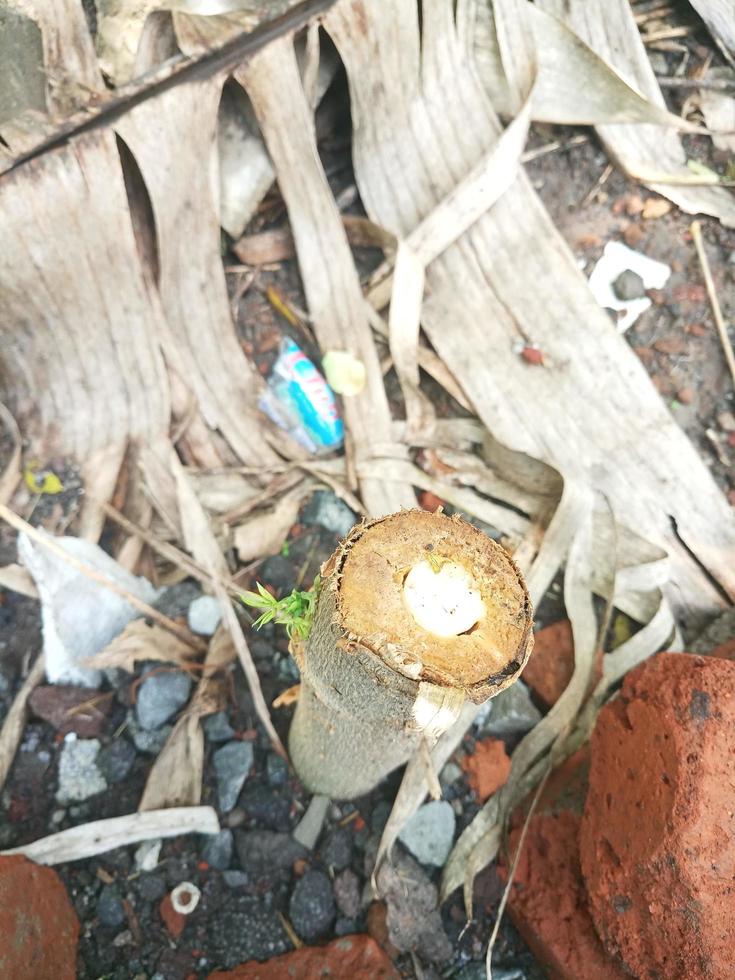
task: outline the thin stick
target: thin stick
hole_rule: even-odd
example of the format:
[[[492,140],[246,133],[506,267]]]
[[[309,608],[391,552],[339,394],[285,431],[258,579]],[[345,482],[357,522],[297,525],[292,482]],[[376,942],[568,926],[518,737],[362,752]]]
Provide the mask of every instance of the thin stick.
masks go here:
[[[45,668],[44,658],[42,654],[37,659],[16,696],[6,716],[0,732],[0,791],[2,789],[13,762],[24,727],[26,718],[26,708],[27,702],[33,690],[42,680]]]
[[[151,532],[132,521],[110,504],[101,502],[101,506],[105,513],[129,534],[140,538],[159,554],[181,568],[202,583],[211,586],[212,578],[207,572],[188,555],[174,545],[159,538]],[[220,579],[222,586],[237,599],[240,595],[241,591],[232,580]]]
[[[189,646],[199,652],[204,652],[207,648],[205,643],[192,635],[189,631],[124,588],[110,580],[102,573],[67,553],[53,538],[42,533],[4,505],[0,503],[0,517],[17,530],[23,533],[85,576],[106,588],[125,600],[142,614],[173,634]]]
[[[732,345],[722,313],[712,277],[708,260],[704,248],[701,233],[700,223],[694,220],[690,228],[693,240],[697,251],[713,315],[725,356],[726,361],[735,386],[735,356]]]
[[[657,75],[656,79],[660,87],[691,90],[703,89],[728,93],[735,91],[735,79],[709,79],[683,78],[668,76],[661,76]]]

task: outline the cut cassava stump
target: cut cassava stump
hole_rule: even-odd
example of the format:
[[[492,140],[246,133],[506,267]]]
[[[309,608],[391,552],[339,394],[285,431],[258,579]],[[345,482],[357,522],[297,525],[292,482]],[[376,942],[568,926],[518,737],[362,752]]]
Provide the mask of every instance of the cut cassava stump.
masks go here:
[[[324,566],[311,632],[306,642],[294,641],[293,651],[302,673],[301,692],[290,733],[290,753],[298,775],[311,791],[345,800],[369,792],[384,776],[410,758],[423,736],[432,741],[452,724],[467,699],[479,704],[508,687],[521,673],[533,644],[531,603],[521,573],[505,551],[475,527],[456,516],[407,510],[378,520],[356,526]]]

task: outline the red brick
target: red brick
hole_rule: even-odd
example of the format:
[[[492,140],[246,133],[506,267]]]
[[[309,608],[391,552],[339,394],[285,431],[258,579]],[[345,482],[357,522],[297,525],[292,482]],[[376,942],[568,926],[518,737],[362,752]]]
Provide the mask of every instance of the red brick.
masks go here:
[[[337,939],[323,947],[305,947],[276,957],[264,963],[251,961],[230,971],[218,971],[209,975],[209,980],[400,980],[400,974],[387,955],[371,937],[364,935],[352,935]]]

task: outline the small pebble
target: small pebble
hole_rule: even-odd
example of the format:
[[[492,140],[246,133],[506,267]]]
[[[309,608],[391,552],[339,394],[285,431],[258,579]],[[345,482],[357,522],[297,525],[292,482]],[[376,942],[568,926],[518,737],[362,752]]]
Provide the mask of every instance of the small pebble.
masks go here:
[[[266,772],[268,783],[275,787],[285,785],[288,779],[288,764],[281,756],[274,752],[269,752],[266,761]]]
[[[153,871],[157,866],[162,844],[162,839],[152,839],[142,842],[135,852],[134,859],[136,868],[141,871]]]
[[[105,885],[102,889],[98,898],[96,908],[97,915],[102,925],[111,928],[117,928],[122,925],[125,920],[125,911],[120,897],[116,888],[111,885]]]
[[[352,855],[352,832],[349,827],[335,829],[320,848],[320,857],[326,866],[337,871],[347,868],[350,863]]]
[[[71,735],[65,738],[59,762],[58,785],[56,799],[58,803],[65,804],[73,801],[81,802],[107,789],[107,783],[97,766],[97,760],[100,749],[100,742],[96,739],[79,739]]]
[[[225,870],[222,876],[224,881],[228,888],[235,889],[243,887],[249,883],[249,877],[245,872],[238,870]]]
[[[629,269],[625,269],[612,284],[613,290],[618,299],[624,301],[645,297],[645,285],[640,275]]]
[[[166,892],[166,882],[160,877],[151,873],[144,873],[139,875],[135,882],[136,889],[139,895],[144,901],[153,902],[157,902],[163,897]]]
[[[400,840],[421,864],[442,867],[446,861],[452,847],[456,820],[452,805],[446,801],[432,801],[420,807],[406,823],[399,835]]]
[[[462,777],[462,771],[460,766],[453,762],[448,762],[441,771],[439,778],[441,783],[445,786],[451,786]]]
[[[525,733],[535,726],[541,719],[541,714],[531,700],[528,689],[523,680],[519,680],[484,705],[478,714],[475,725],[483,734],[499,736]]]
[[[358,915],[360,908],[360,889],[358,876],[349,868],[340,872],[334,879],[333,890],[337,906],[341,914],[348,919],[353,919]]]
[[[228,720],[227,713],[223,711],[219,711],[204,718],[202,725],[206,738],[212,742],[225,742],[230,740],[234,737],[235,733]]]
[[[352,934],[357,932],[356,923],[352,920],[345,917],[339,917],[335,923],[334,928],[334,932],[336,936],[343,936]]]
[[[212,636],[216,631],[221,620],[222,614],[219,602],[214,596],[202,595],[197,598],[189,605],[187,618],[189,627],[192,632],[204,636]]]
[[[688,405],[693,402],[695,395],[694,390],[690,387],[685,387],[677,392],[677,400],[684,405]]]
[[[308,870],[298,881],[292,893],[289,905],[289,916],[293,927],[297,934],[307,942],[314,942],[326,934],[334,921],[336,914],[330,879],[324,872],[316,870]]]
[[[332,532],[342,538],[346,536],[359,519],[358,515],[348,507],[348,505],[329,490],[320,490],[315,492],[304,509],[301,518],[302,523],[308,525],[319,525]]]
[[[233,850],[233,835],[231,829],[224,829],[215,834],[207,835],[202,850],[202,858],[212,869],[223,871],[228,868],[231,862]]]
[[[190,674],[180,671],[159,671],[146,676],[139,688],[136,706],[137,719],[143,729],[156,729],[161,727],[185,705],[188,700],[192,684]]]
[[[226,813],[234,808],[253,763],[253,745],[249,742],[231,741],[216,751],[213,758],[217,780],[219,808]]]
[[[136,756],[135,748],[124,738],[118,738],[101,749],[97,761],[98,767],[109,784],[115,784],[123,781],[129,773]]]

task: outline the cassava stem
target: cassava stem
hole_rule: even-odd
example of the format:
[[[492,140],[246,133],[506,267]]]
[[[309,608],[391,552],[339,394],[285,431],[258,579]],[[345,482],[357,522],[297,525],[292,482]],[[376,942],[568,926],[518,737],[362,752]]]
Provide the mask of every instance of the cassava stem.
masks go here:
[[[478,529],[457,517],[408,509],[388,517],[357,525],[322,568],[322,579],[309,638],[292,640],[292,650],[302,673],[301,691],[289,737],[290,756],[302,781],[311,791],[337,799],[351,799],[370,791],[383,777],[410,758],[423,736],[433,741],[453,723],[467,698],[479,704],[508,687],[519,675],[532,651],[532,607],[521,573],[506,552]]]

